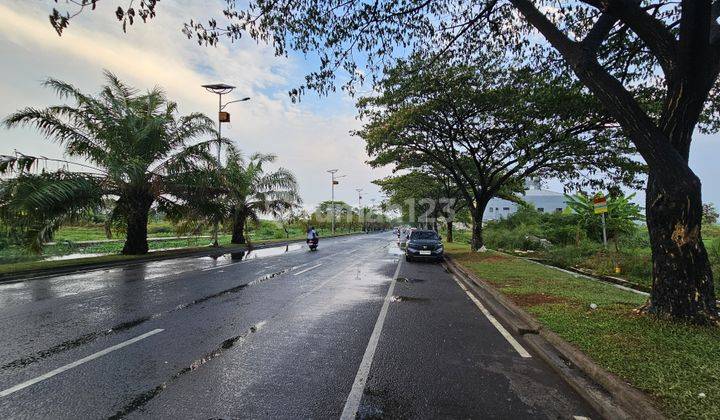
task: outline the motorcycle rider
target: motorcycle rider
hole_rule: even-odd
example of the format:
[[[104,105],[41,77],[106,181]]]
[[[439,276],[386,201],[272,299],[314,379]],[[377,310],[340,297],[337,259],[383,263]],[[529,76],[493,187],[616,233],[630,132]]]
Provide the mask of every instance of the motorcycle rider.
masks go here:
[[[310,245],[311,242],[316,243],[318,242],[318,235],[314,227],[311,226],[308,230],[307,232],[307,236],[306,243]]]

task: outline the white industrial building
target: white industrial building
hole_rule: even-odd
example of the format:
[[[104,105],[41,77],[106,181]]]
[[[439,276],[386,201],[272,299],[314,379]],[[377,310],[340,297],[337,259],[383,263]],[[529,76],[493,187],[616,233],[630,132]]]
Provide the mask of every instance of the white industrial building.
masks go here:
[[[526,189],[522,197],[525,202],[534,206],[537,211],[544,213],[562,212],[567,206],[564,194],[541,189],[540,180],[528,180],[526,183]],[[499,198],[494,198],[490,200],[483,216],[483,221],[496,220],[507,217],[516,212],[519,204]]]

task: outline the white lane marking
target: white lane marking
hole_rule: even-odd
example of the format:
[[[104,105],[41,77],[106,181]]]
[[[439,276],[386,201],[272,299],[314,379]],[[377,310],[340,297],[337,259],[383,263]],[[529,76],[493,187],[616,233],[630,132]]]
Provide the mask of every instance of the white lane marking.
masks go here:
[[[589,417],[574,415],[573,418],[575,420],[592,420]]]
[[[163,331],[163,329],[156,329],[131,339],[105,349],[71,363],[58,368],[47,373],[4,390],[0,392],[0,397],[4,397],[42,381],[50,378],[73,368],[90,361],[127,346]]]
[[[229,265],[219,265],[221,266],[217,266],[207,267],[200,270],[202,271],[208,271],[225,268]]]
[[[295,276],[299,275],[323,265],[322,263],[315,265],[305,269],[298,272],[294,273]]]
[[[351,254],[356,252],[357,251],[359,250],[356,248],[351,250],[350,250],[345,253],[347,254]]]
[[[463,289],[473,302],[500,333],[519,354],[522,358],[530,358],[532,357],[522,346],[496,319],[484,306],[454,275],[453,278],[458,285]]]
[[[400,260],[394,274],[379,315],[373,330],[350,392],[347,399],[341,415],[341,420],[345,420],[354,419],[358,410],[375,353],[386,317],[391,299],[400,269],[402,264],[402,260]]]

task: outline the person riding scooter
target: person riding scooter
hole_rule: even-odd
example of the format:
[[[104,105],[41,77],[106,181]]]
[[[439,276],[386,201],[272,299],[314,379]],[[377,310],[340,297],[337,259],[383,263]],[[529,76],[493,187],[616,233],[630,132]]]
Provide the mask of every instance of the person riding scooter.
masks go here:
[[[308,245],[311,251],[313,251],[317,249],[318,243],[319,242],[318,235],[314,227],[310,227],[307,232],[307,237],[306,242]]]

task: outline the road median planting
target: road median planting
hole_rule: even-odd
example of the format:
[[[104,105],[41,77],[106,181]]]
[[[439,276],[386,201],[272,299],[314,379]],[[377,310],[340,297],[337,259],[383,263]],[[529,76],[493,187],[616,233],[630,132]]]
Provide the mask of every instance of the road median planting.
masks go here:
[[[636,391],[621,388],[625,383],[645,393],[653,405],[670,418],[720,418],[720,338],[720,328],[697,326],[671,322],[637,314],[636,309],[645,303],[647,297],[600,282],[593,282],[512,256],[489,252],[483,253],[471,252],[465,244],[447,244],[446,251],[456,265],[465,272],[479,279],[504,299],[533,317],[540,325],[540,335],[563,354],[574,353],[578,358],[574,363],[612,394],[629,394]],[[634,401],[637,395],[620,395],[628,401]],[[595,364],[601,371],[589,372]],[[524,335],[530,340],[535,335]]]

